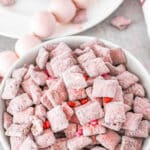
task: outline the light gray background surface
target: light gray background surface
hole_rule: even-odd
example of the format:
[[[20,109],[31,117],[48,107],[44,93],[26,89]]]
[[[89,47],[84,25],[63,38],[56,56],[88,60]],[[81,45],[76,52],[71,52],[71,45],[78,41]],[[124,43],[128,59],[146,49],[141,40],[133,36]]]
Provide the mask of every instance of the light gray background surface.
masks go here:
[[[125,1],[116,12],[113,13],[110,17],[105,20],[100,24],[89,30],[80,34],[81,35],[86,35],[100,37],[115,43],[128,50],[140,60],[142,64],[146,67],[150,74],[150,39],[149,39],[146,31],[146,27],[143,15],[141,6],[139,2],[139,0],[125,0]],[[120,31],[110,25],[110,21],[113,17],[118,15],[122,15],[127,17],[131,19],[133,22],[129,27],[129,28],[123,31]],[[7,50],[13,50],[14,48],[15,43],[16,39],[11,39],[7,37],[0,36],[0,51]],[[0,145],[0,150],[3,150],[1,146]]]

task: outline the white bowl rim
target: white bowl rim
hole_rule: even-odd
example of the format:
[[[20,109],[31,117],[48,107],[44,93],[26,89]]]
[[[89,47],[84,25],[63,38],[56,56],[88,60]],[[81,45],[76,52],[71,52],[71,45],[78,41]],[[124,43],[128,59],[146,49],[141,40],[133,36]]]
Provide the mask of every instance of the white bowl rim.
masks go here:
[[[26,58],[30,56],[31,53],[35,53],[37,54],[40,48],[48,44],[54,43],[65,42],[72,42],[81,41],[81,43],[88,41],[90,41],[96,39],[100,40],[101,41],[105,43],[103,44],[107,44],[105,45],[111,47],[116,48],[120,47],[120,46],[111,42],[97,37],[89,36],[79,36],[73,35],[75,36],[67,36],[54,39],[46,41],[47,42],[44,42],[36,47],[32,49],[31,50],[31,51],[21,58],[14,64],[8,72],[4,79],[3,80],[3,81],[0,87],[0,98],[2,93],[2,92],[5,85],[5,83],[6,79],[10,76],[12,72],[16,67],[17,66]],[[133,62],[140,68],[141,72],[143,72],[145,77],[148,81],[149,84],[150,82],[150,75],[149,73],[137,58],[130,52],[126,50],[121,47],[125,53],[126,55],[126,57],[128,57],[132,58]],[[4,140],[3,135],[0,134],[0,140],[2,147],[3,145],[4,150],[8,150],[10,149],[7,145],[7,143],[5,139]],[[148,143],[147,143],[149,146],[147,147],[150,147],[150,143],[150,138],[148,138]],[[146,145],[145,147],[144,145],[144,150],[148,150]]]

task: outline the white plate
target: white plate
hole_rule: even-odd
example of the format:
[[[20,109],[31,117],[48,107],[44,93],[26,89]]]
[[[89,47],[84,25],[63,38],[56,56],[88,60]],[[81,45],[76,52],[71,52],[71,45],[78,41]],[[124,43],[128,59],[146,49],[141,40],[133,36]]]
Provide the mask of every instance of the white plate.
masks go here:
[[[46,10],[48,6],[50,0],[17,0],[16,4],[10,7],[6,7],[0,6],[0,34],[11,37],[16,38],[18,38],[30,32],[30,20],[33,14],[38,11],[41,10]],[[92,0],[92,5],[89,7],[88,12],[88,21],[80,25],[75,24],[61,25],[58,24],[56,33],[51,38],[69,35],[76,34],[86,30],[101,22],[106,18],[119,7],[123,0]]]

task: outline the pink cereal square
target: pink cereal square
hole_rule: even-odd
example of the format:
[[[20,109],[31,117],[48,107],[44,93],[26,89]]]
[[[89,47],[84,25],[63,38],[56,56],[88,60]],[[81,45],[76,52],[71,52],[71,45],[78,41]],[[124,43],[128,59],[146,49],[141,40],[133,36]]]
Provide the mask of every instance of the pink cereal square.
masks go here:
[[[40,86],[44,86],[46,83],[46,79],[47,81],[48,77],[45,72],[41,71],[32,71],[31,74],[31,78],[36,84]]]
[[[82,64],[83,67],[87,74],[91,77],[95,77],[99,75],[105,74],[109,72],[109,70],[102,59],[100,58],[97,58],[89,60]]]
[[[117,76],[117,78],[119,82],[119,84],[123,87],[121,88],[126,89],[137,82],[139,80],[137,76],[127,71],[124,72]]]
[[[93,48],[94,45],[98,45],[105,46],[103,42],[96,38],[94,39],[93,40],[82,43],[80,46],[81,49],[85,49],[87,47]]]
[[[6,130],[5,135],[7,136],[11,136],[20,137],[25,136],[29,133],[30,129],[30,126],[32,125],[28,124],[13,124]]]
[[[127,89],[126,90],[125,92],[127,93],[131,93],[135,95],[135,96],[144,97],[145,95],[145,91],[143,85],[139,84],[140,83],[136,83],[134,84]]]
[[[53,132],[58,132],[63,130],[67,128],[68,128],[69,124],[69,123],[64,112],[63,113],[63,109],[62,107],[58,105],[59,106],[57,106],[49,111],[47,114],[47,117],[50,123],[51,123],[51,127]]]
[[[126,63],[126,58],[124,53],[122,49],[120,48],[114,48],[116,49],[111,49],[110,53],[113,64],[113,65],[117,65]]]
[[[71,139],[69,139],[67,143],[67,147],[72,150],[82,149],[83,148],[91,144],[92,144],[92,142],[91,138],[82,136],[78,137],[75,137]]]
[[[124,97],[124,103],[130,106],[132,106],[134,98],[134,96],[131,92],[130,94],[124,94],[123,99]]]
[[[35,117],[36,115],[39,119],[44,120],[45,120],[46,116],[46,108],[41,104],[37,105],[35,107]]]
[[[12,78],[16,78],[17,79],[22,80],[25,75],[27,72],[27,68],[23,67],[22,68],[16,69],[14,70],[12,74]]]
[[[18,150],[23,143],[26,138],[26,136],[19,137],[11,136],[10,139],[10,144],[11,150]]]
[[[126,113],[130,111],[131,111],[132,107],[126,104],[124,104],[124,108],[125,112]]]
[[[50,63],[51,65],[52,70],[55,76],[56,77],[60,77],[65,70],[66,70],[77,63],[75,59],[73,58],[72,53],[68,53],[69,52],[65,53],[62,53],[64,54],[55,57],[51,59]]]
[[[120,123],[106,123],[103,119],[102,123],[102,127],[103,126],[109,129],[116,131],[120,131],[120,130],[122,127],[122,123],[118,122]]]
[[[101,59],[105,62],[113,63],[112,62],[110,54],[110,49],[107,47],[100,45],[97,44],[93,45],[93,51],[95,52],[96,56],[101,57],[99,58],[103,58]]]
[[[108,73],[115,76],[120,74],[124,72],[125,70],[126,72],[126,69],[124,65],[122,64],[121,64],[117,66],[113,66],[111,63],[107,62],[106,61],[106,66],[109,68],[110,72]]]
[[[105,133],[106,132],[106,128],[102,126],[101,121],[98,121],[98,124],[94,125],[89,125],[89,124],[82,126],[83,134],[85,136],[91,136]]]
[[[136,137],[141,138],[145,138],[149,136],[149,122],[146,120],[142,120],[139,125],[138,127],[139,128],[134,131],[130,130],[126,130],[125,135],[129,136],[130,137]]]
[[[48,98],[46,91],[45,91],[41,98],[40,97],[40,101],[43,105],[43,106],[49,110],[53,108],[53,107],[49,99]]]
[[[32,124],[31,131],[33,135],[34,136],[38,136],[42,134],[44,130],[43,129],[43,121],[41,120],[35,116],[33,116],[32,119]]]
[[[2,94],[2,99],[10,99],[14,98],[17,94],[20,86],[20,80],[19,80],[15,78],[10,78],[6,80],[5,87]]]
[[[16,113],[24,110],[28,108],[33,105],[33,102],[31,98],[30,100],[30,97],[25,93],[22,94],[18,96],[17,96],[10,101],[8,107],[7,106],[7,111],[11,114],[15,114]]]
[[[46,148],[54,144],[56,140],[54,135],[52,131],[49,129],[45,130],[44,130],[43,134],[40,135],[35,137],[36,144],[37,144],[39,148]]]
[[[40,99],[42,94],[42,91],[40,87],[30,78],[22,82],[22,87],[25,92],[30,96],[31,96],[32,100],[33,98],[33,103],[35,104],[39,104],[40,103]]]
[[[88,97],[87,96],[84,88],[82,89],[72,89],[68,88],[67,90],[69,98],[70,101],[74,101]]]
[[[115,132],[110,130],[109,129],[106,133],[98,135],[96,138],[98,142],[106,148],[110,150],[114,150],[116,146],[120,143],[121,139],[121,137]]]
[[[78,62],[82,65],[84,63],[89,60],[95,59],[96,57],[92,49],[91,49],[87,47],[87,48],[82,51],[87,51],[81,55],[77,58]]]
[[[77,128],[77,124],[73,123],[70,123],[68,128],[64,130],[65,134],[67,138],[72,138],[76,136]]]
[[[34,108],[32,107],[30,107],[20,112],[14,114],[13,119],[13,123],[20,124],[26,124],[31,123],[30,117],[32,117],[34,113]]]
[[[101,107],[99,103],[100,102],[94,101],[87,103],[81,106],[75,108],[75,112],[77,116],[78,120],[79,120],[81,125],[84,125],[89,122],[96,119],[102,118],[104,115],[103,109]]]
[[[50,43],[47,44],[43,47],[49,52],[50,52],[56,48],[58,44]]]
[[[70,72],[66,71],[65,73],[64,71],[63,78],[64,82],[67,88],[75,89],[79,89],[87,87],[87,84],[84,77],[82,73]]]
[[[5,112],[4,111],[3,118],[3,125],[5,130],[6,128],[6,130],[11,126],[13,118],[12,117],[9,113]]]
[[[32,64],[25,66],[27,67],[27,71],[23,78],[23,80],[26,80],[30,78],[31,74],[31,72],[35,69],[36,69],[38,68],[34,68],[36,67]],[[39,70],[39,67],[38,69]]]
[[[121,86],[117,86],[117,90],[116,91],[115,96],[114,96],[112,101],[119,101],[123,102],[124,101],[123,96],[123,94]]]
[[[102,102],[101,98],[96,98],[92,96],[92,87],[88,87],[87,89],[86,87],[86,93],[89,99],[93,101],[97,100],[95,101],[98,101],[102,106]]]
[[[135,113],[142,113],[145,119],[150,120],[150,100],[146,98],[144,98],[136,97],[133,104],[133,109]]]
[[[21,145],[19,149],[20,150],[22,150],[27,149],[25,150],[33,149],[31,150],[35,149],[33,150],[38,150],[38,147],[31,136],[28,136]]]
[[[109,102],[111,103],[107,103],[105,106],[105,115],[104,119],[106,123],[121,123],[125,122],[126,117],[125,114],[124,103],[122,102]]]
[[[141,150],[142,146],[142,140],[141,139],[133,138],[125,136],[123,136],[122,139],[122,141],[120,149],[123,150],[130,150],[128,149],[137,150]]]
[[[115,80],[104,80],[98,77],[94,80],[92,95],[94,97],[109,97],[113,98],[115,95],[117,90],[118,84],[119,83]]]
[[[65,85],[62,79],[53,79],[49,85],[48,84],[48,88],[47,95],[51,102],[53,105],[53,103],[50,98],[49,95],[53,95],[52,96],[54,100],[57,105],[60,104],[62,104],[62,102],[66,101],[68,97]]]
[[[38,56],[36,58],[36,63],[40,69],[44,69],[46,65],[47,60],[48,62],[49,55],[48,51],[44,48],[41,48],[39,51]]]
[[[127,28],[131,23],[131,20],[123,16],[118,16],[114,17],[111,21],[111,25],[121,30],[123,30]]]
[[[54,74],[52,70],[51,64],[52,63],[48,62],[46,64],[46,68],[47,74],[50,76],[48,77],[54,78]]]
[[[127,112],[126,115],[126,120],[123,125],[123,128],[129,130],[133,131],[137,130],[140,123],[142,119],[143,115],[143,114],[134,113],[130,112]]]
[[[57,57],[55,56],[62,55],[64,53],[72,52],[72,50],[66,43],[62,42],[61,42],[55,47],[57,48],[54,48],[50,53],[51,58],[52,57]]]

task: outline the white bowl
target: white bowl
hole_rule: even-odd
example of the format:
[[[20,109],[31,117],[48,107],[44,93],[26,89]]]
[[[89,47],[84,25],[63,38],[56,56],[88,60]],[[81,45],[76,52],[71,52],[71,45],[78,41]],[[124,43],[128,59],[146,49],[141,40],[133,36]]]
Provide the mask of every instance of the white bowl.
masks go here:
[[[5,82],[8,77],[10,77],[11,74],[14,69],[17,68],[21,67],[25,64],[35,63],[34,62],[35,58],[37,55],[40,47],[41,47],[47,44],[52,43],[66,42],[68,44],[72,47],[76,47],[82,43],[85,42],[90,41],[95,39],[94,37],[80,36],[70,36],[68,37],[60,38],[48,41],[42,44],[35,48],[25,56],[17,61],[10,70],[3,81],[0,90],[0,98],[5,84]],[[129,70],[136,74],[140,77],[141,81],[145,88],[147,92],[147,95],[150,99],[150,76],[144,67],[129,51],[125,50],[123,51],[125,52],[127,59],[127,66]],[[3,122],[2,117],[3,119],[2,115],[4,111],[5,110],[3,101],[1,99],[0,104],[0,141],[5,150],[10,150],[10,145],[7,138],[4,133]],[[150,137],[145,140],[143,150],[150,150]],[[103,42],[108,46],[114,48],[119,46],[107,41],[100,39]]]

